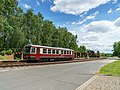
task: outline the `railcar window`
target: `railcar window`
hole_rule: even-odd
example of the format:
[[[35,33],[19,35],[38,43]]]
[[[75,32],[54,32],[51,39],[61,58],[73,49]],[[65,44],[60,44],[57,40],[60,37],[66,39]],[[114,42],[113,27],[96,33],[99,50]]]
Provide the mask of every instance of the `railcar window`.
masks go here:
[[[63,54],[63,50],[61,50],[61,54]]]
[[[31,49],[31,53],[36,53],[36,48],[32,47]]]
[[[40,48],[40,54],[43,54],[43,48]]]
[[[67,53],[68,54],[69,54],[68,50]]]
[[[48,54],[51,54],[51,49],[48,49]]]
[[[43,51],[43,53],[47,53],[47,49],[44,48]]]
[[[68,54],[70,54],[70,51],[68,51]]]
[[[61,54],[61,50],[59,50],[59,54]]]
[[[52,54],[55,54],[55,50],[52,50]]]
[[[56,54],[59,54],[59,50],[56,50]]]
[[[66,54],[66,51],[64,51],[64,54]]]
[[[67,51],[65,51],[66,53],[67,55]]]

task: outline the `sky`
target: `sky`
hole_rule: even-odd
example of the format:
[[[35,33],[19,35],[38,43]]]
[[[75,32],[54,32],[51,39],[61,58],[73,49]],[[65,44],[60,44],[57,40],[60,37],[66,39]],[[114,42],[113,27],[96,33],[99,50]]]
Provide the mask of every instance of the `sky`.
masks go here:
[[[54,23],[55,25],[56,26],[67,27],[68,31],[72,33],[73,34],[78,36],[78,45],[84,45],[89,49],[97,51],[99,50],[100,52],[111,53],[113,49],[113,46],[114,42],[120,41],[120,0],[18,0],[18,4],[26,13],[26,10],[33,9],[35,14],[39,13],[40,11],[44,18],[44,19],[48,19]]]

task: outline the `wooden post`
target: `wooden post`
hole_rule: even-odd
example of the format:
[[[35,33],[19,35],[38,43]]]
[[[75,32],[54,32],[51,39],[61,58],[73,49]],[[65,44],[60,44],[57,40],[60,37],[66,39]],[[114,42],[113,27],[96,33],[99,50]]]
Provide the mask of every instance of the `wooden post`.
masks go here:
[[[23,60],[23,53],[21,53],[21,60]]]
[[[87,57],[89,60],[89,53],[87,51]]]

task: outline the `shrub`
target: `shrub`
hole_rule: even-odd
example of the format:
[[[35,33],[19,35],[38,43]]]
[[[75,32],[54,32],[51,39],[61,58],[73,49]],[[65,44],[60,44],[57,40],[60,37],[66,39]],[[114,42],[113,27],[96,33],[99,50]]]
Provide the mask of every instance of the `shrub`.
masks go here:
[[[1,55],[0,56],[0,60],[5,60],[5,57]]]
[[[14,58],[17,60],[22,60],[20,58],[16,57]]]
[[[1,50],[0,55],[4,56],[6,53],[5,49],[4,51],[2,51]]]
[[[14,52],[10,49],[6,51],[7,56],[8,55],[10,55]]]

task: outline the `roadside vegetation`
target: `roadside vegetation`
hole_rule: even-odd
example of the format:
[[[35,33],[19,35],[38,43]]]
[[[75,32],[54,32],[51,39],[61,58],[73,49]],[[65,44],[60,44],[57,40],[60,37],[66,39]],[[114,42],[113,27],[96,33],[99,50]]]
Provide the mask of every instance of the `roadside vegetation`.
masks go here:
[[[11,60],[11,58],[8,58],[10,57],[0,55],[0,60]]]
[[[13,51],[10,49],[6,50],[4,50],[0,52],[0,60],[11,60],[11,56],[9,55],[13,54]]]
[[[113,56],[117,56],[120,57],[120,41],[116,42],[115,42],[113,46],[113,52],[114,50],[113,55]]]
[[[99,73],[103,75],[114,76],[120,76],[120,60],[113,62],[108,64],[104,66],[100,69]]]
[[[113,54],[111,53],[100,53],[100,56],[104,58],[111,57],[113,57]]]

